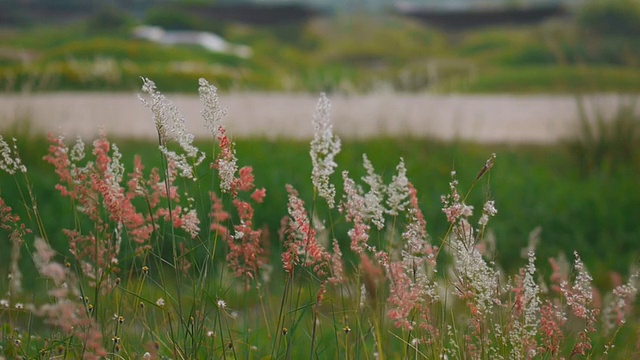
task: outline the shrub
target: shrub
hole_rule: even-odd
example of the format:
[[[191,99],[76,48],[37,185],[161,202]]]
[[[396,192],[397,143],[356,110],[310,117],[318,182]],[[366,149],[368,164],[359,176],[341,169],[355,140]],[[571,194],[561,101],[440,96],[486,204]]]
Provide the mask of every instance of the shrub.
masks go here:
[[[610,116],[605,115],[605,110],[579,96],[576,101],[579,115],[579,133],[576,139],[570,142],[570,148],[583,172],[587,173],[594,172],[610,173],[628,165],[632,167],[639,165],[638,147],[640,143],[640,114],[637,107],[637,102],[636,98],[626,99],[619,99],[615,113]]]
[[[637,38],[640,34],[640,2],[636,0],[590,0],[580,11],[578,17],[579,24],[585,29],[605,36],[623,36],[632,39]]]
[[[89,31],[103,32],[108,31],[121,31],[126,29],[132,22],[132,20],[126,11],[113,6],[103,6],[87,20],[87,26]]]
[[[186,12],[176,8],[168,8],[162,7],[160,8],[155,8],[148,10],[145,19],[145,23],[161,27],[168,30],[202,30],[203,24],[199,18]]]

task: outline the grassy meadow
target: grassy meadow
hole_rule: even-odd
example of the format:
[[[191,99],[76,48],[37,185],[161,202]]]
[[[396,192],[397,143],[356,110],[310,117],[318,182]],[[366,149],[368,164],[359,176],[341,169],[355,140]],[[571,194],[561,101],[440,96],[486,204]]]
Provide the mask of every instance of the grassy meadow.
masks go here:
[[[215,94],[206,83],[199,88],[212,139],[191,140],[167,99],[146,83],[160,143],[100,138],[81,146],[74,140],[34,134],[27,126],[17,126],[3,134],[1,191],[2,271],[10,275],[2,280],[0,351],[5,358],[41,356],[45,358],[393,358],[534,358],[636,356],[638,323],[635,308],[639,194],[636,190],[639,161],[636,156],[638,119],[627,112],[611,122],[582,123],[574,141],[548,146],[486,145],[413,138],[337,142],[331,131],[326,98],[320,100],[313,119],[316,136],[310,144],[296,141],[234,138],[226,134]]]
[[[251,46],[254,56],[244,59],[187,46],[166,47],[131,38],[135,22],[125,14],[109,14],[118,26],[105,28],[101,13],[84,21],[57,26],[34,24],[0,29],[0,92],[84,91],[128,91],[141,89],[157,129],[157,141],[102,136],[80,141],[31,130],[28,117],[2,130],[0,141],[0,359],[525,359],[640,358],[640,321],[637,300],[640,223],[640,123],[636,103],[622,104],[613,118],[582,112],[572,140],[546,145],[485,144],[417,138],[338,139],[332,131],[328,98],[321,96],[313,115],[298,124],[315,129],[310,142],[285,139],[243,138],[227,132],[216,90],[351,93],[381,92],[496,93],[637,93],[640,89],[638,28],[640,9],[632,0],[593,1],[567,19],[528,26],[445,32],[392,15],[318,17],[304,24],[269,26],[209,23],[179,14],[180,4],[146,14],[146,24],[179,24],[181,29],[215,31],[231,42]],[[186,130],[177,110],[162,92],[200,93],[204,122],[212,137],[194,139]]]
[[[384,90],[411,91],[518,93],[547,92],[573,93],[606,91],[637,92],[640,88],[637,58],[640,52],[635,28],[625,29],[622,21],[610,21],[622,28],[622,34],[585,17],[586,10],[573,12],[571,18],[552,20],[536,26],[502,27],[453,32],[446,32],[397,16],[385,14],[322,16],[301,24],[262,26],[241,25],[232,23],[213,23],[181,17],[179,9],[172,9],[159,18],[150,13],[144,22],[177,29],[213,31],[232,43],[248,45],[254,54],[248,59],[207,51],[195,46],[164,46],[133,38],[133,28],[142,21],[134,21],[121,14],[121,21],[114,21],[115,27],[107,28],[96,23],[97,17],[61,26],[33,25],[0,29],[0,89],[7,91],[100,90],[137,90],[139,76],[154,78],[159,87],[172,92],[193,92],[192,84],[200,77],[206,77],[223,90],[249,90],[359,93]],[[599,16],[623,16],[636,13],[632,9],[618,14]],[[627,0],[615,0],[632,8],[636,5]]]

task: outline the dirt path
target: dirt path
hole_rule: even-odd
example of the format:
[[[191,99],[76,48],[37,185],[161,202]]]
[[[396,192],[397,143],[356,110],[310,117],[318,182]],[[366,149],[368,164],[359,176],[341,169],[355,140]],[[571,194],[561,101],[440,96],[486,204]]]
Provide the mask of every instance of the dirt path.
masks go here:
[[[399,94],[375,94],[358,96],[329,96],[332,103],[332,116],[335,132],[345,138],[366,138],[382,134],[392,136],[410,135],[420,137],[429,136],[447,140],[456,138],[489,143],[551,143],[570,136],[576,132],[578,115],[575,97],[570,96],[452,95]],[[51,93],[31,95],[12,94],[0,96],[0,131],[18,119],[29,118],[34,129],[66,134],[69,138],[80,135],[87,139],[96,135],[100,127],[104,127],[110,135],[151,138],[156,136],[149,110],[142,105],[134,93]],[[229,134],[236,137],[257,136],[272,138],[289,138],[308,139],[312,137],[311,119],[317,100],[316,96],[296,94],[254,93],[220,94],[220,103],[229,109],[225,123]],[[201,108],[197,96],[173,95],[169,96],[186,118],[190,130],[197,136],[208,136],[199,114]],[[590,104],[605,113],[613,113],[620,98],[612,95],[601,95],[591,98]]]

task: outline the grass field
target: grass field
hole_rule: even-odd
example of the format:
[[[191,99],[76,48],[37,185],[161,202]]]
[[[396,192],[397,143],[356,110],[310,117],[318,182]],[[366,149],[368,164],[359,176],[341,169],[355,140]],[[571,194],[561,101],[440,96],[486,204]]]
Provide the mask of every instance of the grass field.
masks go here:
[[[322,17],[305,24],[285,27],[268,27],[227,25],[217,30],[230,41],[251,46],[254,55],[248,59],[206,51],[194,46],[163,46],[132,38],[132,25],[109,31],[92,28],[90,22],[57,27],[38,26],[0,30],[0,89],[8,91],[95,90],[135,90],[138,86],[138,75],[153,78],[166,91],[193,92],[192,85],[200,77],[211,79],[223,90],[262,90],[320,92],[368,92],[392,89],[396,91],[562,93],[615,91],[620,92],[636,92],[640,90],[636,58],[640,51],[633,35],[608,38],[583,29],[573,20],[551,22],[537,26],[482,29],[464,32],[445,33],[402,18],[387,15]]]
[[[169,102],[147,81],[143,90],[149,95],[161,145],[119,138],[116,145],[102,136],[86,146],[52,137],[25,136],[26,129],[3,133],[0,221],[3,272],[11,275],[0,281],[4,296],[0,299],[0,355],[6,358],[40,356],[47,358],[375,358],[508,357],[519,358],[571,356],[635,356],[638,325],[635,309],[638,224],[637,158],[615,148],[637,144],[628,134],[638,127],[626,117],[612,123],[625,125],[626,132],[607,132],[578,141],[589,131],[588,123],[573,143],[542,147],[494,146],[405,138],[337,143],[328,120],[328,99],[320,98],[313,122],[315,137],[310,144],[284,140],[236,139],[230,143],[213,90],[205,82],[199,87],[214,140],[193,143]]]
[[[214,89],[202,80],[199,89],[212,139],[192,139],[171,106],[146,79],[143,88],[158,130],[158,142],[102,137],[81,142],[31,132],[26,121],[0,134],[0,272],[0,324],[0,360],[19,358],[74,359],[429,359],[638,358],[640,323],[637,300],[640,223],[640,156],[640,121],[634,108],[621,108],[615,119],[582,120],[573,140],[549,145],[493,145],[419,138],[336,139],[332,133],[326,98],[321,97],[313,118],[299,121],[315,129],[313,142],[243,138],[227,133]],[[110,33],[90,31],[85,23],[57,29],[37,27],[0,33],[0,87],[7,91],[92,90],[137,89],[140,75],[155,78],[163,91],[194,91],[194,80],[204,76],[224,89],[367,92],[379,90],[463,92],[556,92],[639,91],[637,65],[627,59],[639,50],[624,42],[624,57],[600,38],[586,38],[570,24],[446,35],[399,18],[324,19],[297,29],[224,28],[226,38],[253,46],[255,56],[245,61],[188,47],[166,48],[129,40],[128,30]],[[429,72],[435,67],[438,72],[437,82]]]

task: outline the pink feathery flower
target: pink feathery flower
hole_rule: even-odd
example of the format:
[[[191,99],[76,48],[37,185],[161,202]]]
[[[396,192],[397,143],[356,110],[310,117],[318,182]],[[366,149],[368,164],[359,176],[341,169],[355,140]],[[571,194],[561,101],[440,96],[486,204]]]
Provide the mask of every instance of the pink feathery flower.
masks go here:
[[[338,241],[335,239],[333,239],[333,252],[331,255],[330,266],[331,264],[331,276],[328,281],[335,284],[341,283],[345,280],[344,275],[344,267],[343,263],[342,254]]]
[[[64,267],[58,263],[52,262],[53,257],[55,256],[55,252],[51,248],[42,238],[36,238],[34,245],[35,251],[33,255],[34,262],[39,272],[44,276],[53,280],[56,286],[61,286],[66,277],[66,272]]]
[[[234,199],[233,203],[236,208],[240,220],[240,224],[234,226],[234,233],[230,236],[225,236],[229,247],[229,251],[226,258],[229,266],[233,271],[235,276],[246,276],[247,280],[252,279],[256,279],[260,268],[266,263],[266,259],[262,245],[261,240],[262,230],[257,230],[252,228],[253,216],[254,212],[250,203],[238,199]]]
[[[572,352],[572,356],[576,354],[584,355],[591,350],[592,346],[589,334],[596,331],[595,326],[596,318],[599,314],[599,310],[593,307],[594,297],[594,292],[591,284],[592,278],[586,269],[577,252],[574,252],[575,259],[574,268],[577,274],[575,279],[571,285],[565,281],[560,284],[561,291],[565,298],[567,305],[571,308],[573,315],[584,320],[585,324],[585,328],[580,331],[578,335],[578,341],[574,346]]]
[[[288,199],[288,211],[290,219],[287,225],[287,237],[284,245],[286,250],[282,253],[283,266],[286,272],[291,273],[295,265],[301,265],[310,268],[319,277],[324,278],[330,273],[329,262],[332,256],[316,241],[316,230],[311,226],[307,212],[304,207],[304,203],[299,197],[298,193],[291,185],[287,185]]]
[[[345,220],[354,224],[353,228],[348,231],[348,234],[351,239],[351,249],[356,253],[362,253],[367,247],[367,242],[369,238],[369,234],[370,227],[366,222],[370,217],[367,211],[365,199],[361,194],[354,181],[348,175],[348,171],[343,171],[344,187],[344,198],[339,207],[340,212],[345,213]]]
[[[251,198],[251,199],[257,203],[261,203],[263,202],[266,195],[266,190],[263,188],[259,189],[257,189],[252,193]]]
[[[246,192],[250,192],[254,187],[254,180],[253,169],[249,166],[245,166],[238,171],[238,176],[233,182],[232,187],[232,191],[236,193],[239,191]]]
[[[560,345],[564,337],[564,334],[561,328],[565,322],[564,312],[551,302],[548,299],[540,308],[540,321],[539,326],[541,337],[541,348],[538,350],[543,353],[548,353],[553,358],[558,355],[560,349]]]
[[[387,300],[389,308],[387,315],[393,321],[395,326],[407,330],[414,330],[416,326],[424,330],[428,337],[420,340],[429,343],[434,340],[438,332],[437,326],[434,324],[431,312],[434,304],[438,299],[435,282],[429,277],[429,271],[435,267],[437,247],[432,247],[428,242],[428,236],[426,230],[426,222],[423,215],[418,206],[417,192],[412,183],[407,182],[408,196],[407,224],[402,235],[405,244],[401,252],[402,256],[401,260],[388,264],[388,276],[391,282],[390,295]]]
[[[99,359],[107,355],[102,343],[103,336],[98,325],[88,314],[83,304],[76,301],[79,292],[74,288],[70,289],[74,281],[69,277],[68,273],[61,264],[51,261],[56,254],[43,239],[37,238],[34,243],[35,252],[33,256],[39,273],[44,277],[53,280],[56,288],[49,291],[49,295],[56,297],[56,302],[52,304],[44,304],[37,307],[32,304],[28,307],[33,314],[44,318],[45,323],[60,329],[67,335],[75,338],[82,342],[83,346],[82,358]]]
[[[639,272],[636,272],[631,275],[626,284],[620,284],[621,280],[617,279],[618,285],[613,290],[609,300],[603,311],[604,330],[607,332],[611,331],[614,327],[623,325],[626,321],[627,316],[631,313],[636,299],[637,291],[637,280],[639,276]]]
[[[237,161],[233,144],[230,139],[226,136],[226,132],[224,128],[220,126],[218,141],[219,141],[220,151],[216,160],[212,167],[218,170],[218,176],[221,182],[220,185],[221,192],[227,192],[232,191],[232,187],[235,179],[235,175],[238,170]]]
[[[410,315],[419,302],[418,292],[412,291],[411,280],[405,271],[403,264],[400,262],[395,262],[389,265],[389,271],[388,275],[391,281],[389,298],[387,300],[389,308],[387,315],[394,322],[394,326],[410,331],[414,330],[415,320],[410,319]]]
[[[215,224],[220,224],[225,222],[230,219],[230,214],[224,210],[223,206],[222,201],[213,191],[210,194],[212,202],[212,209],[209,216]]]

